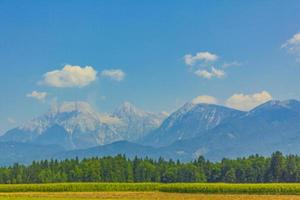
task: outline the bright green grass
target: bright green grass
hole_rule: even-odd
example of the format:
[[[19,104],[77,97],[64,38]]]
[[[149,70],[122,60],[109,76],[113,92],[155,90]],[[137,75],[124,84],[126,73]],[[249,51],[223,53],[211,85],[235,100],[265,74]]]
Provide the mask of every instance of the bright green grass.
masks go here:
[[[0,184],[0,193],[13,192],[92,192],[113,191],[158,191],[161,185],[162,184],[156,183],[55,183],[51,184]]]
[[[300,194],[300,183],[294,184],[279,183],[277,184],[236,184],[214,183],[181,183],[171,184],[149,183],[59,183],[55,184],[18,184],[8,185],[0,184],[0,193],[34,192],[107,192],[111,191],[116,192],[120,191],[135,192],[145,192],[156,191],[174,193],[192,193],[215,194]]]
[[[188,193],[192,193],[215,194],[300,194],[300,183],[294,184],[281,183],[271,184],[237,184],[215,183],[195,183],[191,184],[179,183],[174,184],[168,184],[160,186],[159,191],[164,192]]]

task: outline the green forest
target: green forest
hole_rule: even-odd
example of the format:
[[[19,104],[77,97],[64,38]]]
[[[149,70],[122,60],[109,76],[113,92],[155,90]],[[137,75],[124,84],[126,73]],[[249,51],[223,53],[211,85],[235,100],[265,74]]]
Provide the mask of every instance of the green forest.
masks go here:
[[[35,161],[28,165],[15,164],[12,166],[0,168],[0,183],[47,183],[70,182],[158,182],[165,183],[188,182],[216,182],[239,183],[262,183],[285,182],[300,182],[300,157],[296,155],[284,155],[280,152],[274,152],[271,157],[266,157],[255,155],[243,158],[231,159],[224,159],[218,162],[211,162],[202,156],[192,162],[184,163],[177,161],[160,159],[156,160],[147,158],[141,159],[140,158],[128,159],[123,155],[119,155],[114,157],[90,158],[81,160],[77,158],[73,159],[60,160],[51,160]]]

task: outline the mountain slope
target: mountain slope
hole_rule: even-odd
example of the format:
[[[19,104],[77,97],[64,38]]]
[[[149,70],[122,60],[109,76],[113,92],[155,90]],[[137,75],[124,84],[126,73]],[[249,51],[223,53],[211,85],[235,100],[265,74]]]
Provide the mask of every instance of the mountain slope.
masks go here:
[[[83,158],[97,157],[108,156],[114,156],[119,154],[123,154],[127,156],[126,157],[130,158],[134,158],[136,156],[141,158],[144,157],[159,158],[161,155],[158,149],[149,146],[145,146],[138,144],[126,141],[119,141],[107,145],[99,146],[91,148],[69,151],[57,154],[53,156],[53,158],[60,159],[73,158],[77,157],[82,159]]]
[[[267,155],[275,151],[279,150],[285,153],[300,153],[300,102],[293,100],[288,101],[271,101],[259,106],[256,108],[241,116],[221,124],[210,130],[206,134],[186,140],[178,141],[167,147],[167,151],[173,152],[177,152],[177,155],[183,159],[194,158],[200,155],[203,155],[210,159],[216,160],[221,159],[224,157],[233,157],[244,156],[257,153],[260,154]]]
[[[65,150],[60,147],[55,145],[39,145],[23,143],[7,142],[0,142],[0,166],[11,165],[15,163],[29,164],[30,163],[35,160],[40,160],[44,159],[49,158],[53,155],[63,151]]]
[[[138,111],[130,105],[123,105],[122,109],[105,119],[107,124],[100,120],[101,124],[94,124],[92,120],[83,120],[91,113],[88,112],[81,116],[82,112],[68,112],[64,111],[54,117],[54,124],[50,121],[37,120],[30,123],[40,125],[28,126],[20,135],[14,130],[10,131],[8,135],[4,135],[2,139],[11,138],[17,140],[34,143],[38,143],[46,145],[53,144],[61,145],[71,149],[75,144],[77,149],[79,145],[89,147],[86,149],[79,149],[66,152],[54,152],[50,157],[63,159],[77,156],[81,158],[97,156],[104,156],[120,154],[124,154],[130,157],[138,156],[143,157],[147,156],[153,158],[163,157],[167,159],[171,158],[186,161],[194,159],[201,155],[211,160],[219,160],[225,157],[233,158],[257,153],[264,155],[268,155],[275,151],[279,150],[285,153],[300,153],[300,102],[295,100],[289,100],[287,101],[270,101],[259,106],[248,112],[243,112],[215,105],[201,104],[194,105],[187,104],[168,118],[165,121],[158,129],[159,131],[145,137],[150,138],[149,143],[154,141],[156,145],[168,144],[168,145],[157,147],[148,146],[125,141],[114,142],[110,144],[99,146],[101,139],[95,132],[79,131],[77,130],[91,130],[91,127],[100,127],[104,129],[95,129],[96,131],[103,130],[105,134],[109,133],[108,130],[118,134],[116,136],[107,134],[103,139],[111,138],[121,140],[125,137],[126,132],[130,130],[140,130],[148,125],[136,126],[129,129],[129,124],[143,122],[151,113]],[[9,156],[14,160],[18,159],[23,162],[25,157],[30,155],[23,155],[20,147],[16,154],[9,154],[11,150],[2,151]],[[25,153],[31,154],[31,148],[36,148],[37,152],[44,150],[29,146],[33,144],[24,144]],[[35,151],[32,156],[38,159],[44,154],[39,155]],[[127,123],[127,125],[118,126],[118,122]],[[5,149],[10,149],[4,145]]]
[[[125,102],[118,108],[113,112],[112,116],[119,119],[123,122],[124,126],[117,130],[123,135],[123,139],[126,140],[132,141],[137,140],[143,137],[149,133],[151,131],[159,127],[164,119],[166,118],[166,115],[161,114],[157,114],[144,111],[136,107],[130,103],[129,102]]]
[[[125,140],[133,141],[159,126],[162,120],[161,116],[146,112],[136,108],[131,104],[127,103],[122,106],[111,115],[97,112],[87,103],[82,102],[65,102],[57,107],[53,107],[49,113],[32,120],[22,126],[16,128],[9,131],[4,135],[0,137],[0,141],[25,142],[39,144],[52,144],[59,145],[67,149],[79,149],[92,147],[94,146],[108,144],[112,142],[127,139]]]
[[[142,143],[155,146],[165,146],[170,144],[176,141],[191,138],[205,134],[210,130],[222,123],[229,121],[244,114],[244,112],[229,108],[221,106],[208,104],[197,104],[187,103],[177,111],[169,116],[158,129],[151,133],[142,140]]]

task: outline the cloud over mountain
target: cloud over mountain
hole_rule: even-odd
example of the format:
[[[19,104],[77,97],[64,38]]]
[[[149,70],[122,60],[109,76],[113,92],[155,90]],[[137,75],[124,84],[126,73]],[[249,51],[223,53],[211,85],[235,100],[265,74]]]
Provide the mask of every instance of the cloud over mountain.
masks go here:
[[[203,96],[198,96],[192,100],[192,103],[195,104],[203,103],[210,104],[217,104],[218,102],[218,101],[215,97],[206,95],[201,95]]]
[[[248,111],[249,110],[255,107],[272,99],[272,97],[270,93],[266,91],[263,91],[259,93],[250,94],[246,94],[240,93],[234,94],[226,100],[225,105],[226,103],[226,106],[240,110]]]
[[[32,92],[27,94],[26,97],[31,98],[33,98],[40,101],[44,101],[45,99],[48,95],[48,93],[46,92],[42,92],[34,91]]]
[[[96,80],[97,76],[97,71],[91,66],[80,67],[80,66],[65,65],[62,70],[56,70],[48,72],[44,74],[42,83],[48,86],[60,88],[61,88],[80,87],[78,88],[84,87]]]

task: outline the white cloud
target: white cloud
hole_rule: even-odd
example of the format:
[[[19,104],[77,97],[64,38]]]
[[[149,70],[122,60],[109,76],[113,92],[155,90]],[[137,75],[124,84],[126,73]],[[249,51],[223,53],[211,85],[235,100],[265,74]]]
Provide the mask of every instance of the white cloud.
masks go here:
[[[212,66],[211,71],[205,70],[198,70],[194,72],[197,76],[208,79],[214,78],[212,77],[220,78],[224,76],[225,76],[225,72],[222,70],[217,69],[213,67]]]
[[[217,104],[218,102],[218,101],[215,97],[206,95],[201,95],[203,96],[199,96],[193,99],[192,102],[194,104],[204,103],[207,104]]]
[[[284,43],[281,47],[284,48],[290,48],[288,49],[293,50],[294,47],[300,45],[300,33],[295,34],[292,38],[291,38]]]
[[[211,73],[216,77],[220,78],[224,76],[225,74],[226,73],[222,70],[215,69],[213,66],[212,69]]]
[[[196,73],[195,74],[200,77],[208,79],[211,79],[213,75],[211,74],[213,73],[206,71],[208,70],[198,70],[194,72]]]
[[[48,94],[46,93],[48,92],[40,92],[34,91],[32,92],[27,94],[26,96],[29,98],[33,98],[40,101],[44,101]]]
[[[284,43],[281,47],[282,48],[286,49],[288,52],[296,56],[297,58],[298,63],[300,60],[300,33],[295,34],[292,38],[291,38]]]
[[[187,66],[188,66],[189,70],[189,71],[193,73],[199,77],[207,79],[218,78],[224,77],[226,74],[225,72],[227,71],[229,67],[239,66],[243,65],[241,63],[235,60],[234,60],[230,62],[226,62],[221,59],[219,59],[219,56],[215,54],[206,51],[204,52],[199,52],[194,55],[190,54],[186,54],[184,57],[184,61]]]
[[[125,77],[126,75],[122,70],[118,69],[113,69],[109,70],[103,70],[101,73],[102,76],[107,77],[113,80],[120,81],[122,81]]]
[[[231,97],[227,99],[225,103],[226,105],[226,106],[240,110],[248,111],[255,107],[272,99],[272,98],[271,94],[266,91],[261,91],[263,92],[252,94],[246,94],[240,93],[232,95]]]
[[[189,65],[193,65],[197,62],[199,61],[208,62],[213,62],[217,60],[218,58],[219,57],[215,54],[208,52],[199,52],[194,56],[190,54],[186,54],[184,57],[185,64]]]
[[[63,69],[59,70],[55,70],[44,74],[42,83],[49,86],[61,88],[72,87],[80,87],[78,88],[84,87],[88,85],[92,82],[96,80],[97,75],[97,71],[94,70],[93,67],[89,66],[84,67],[68,65],[65,65]]]

